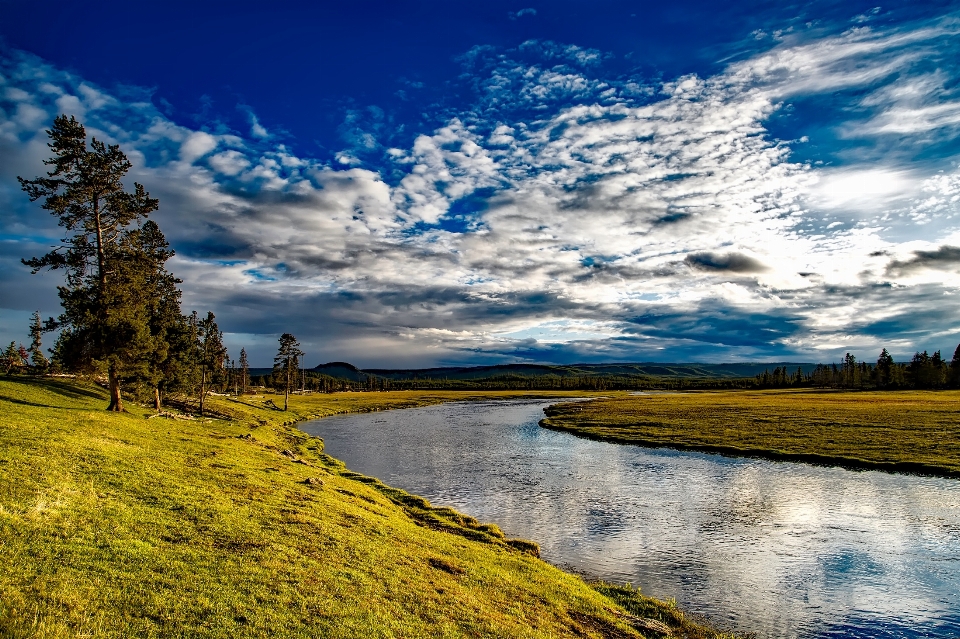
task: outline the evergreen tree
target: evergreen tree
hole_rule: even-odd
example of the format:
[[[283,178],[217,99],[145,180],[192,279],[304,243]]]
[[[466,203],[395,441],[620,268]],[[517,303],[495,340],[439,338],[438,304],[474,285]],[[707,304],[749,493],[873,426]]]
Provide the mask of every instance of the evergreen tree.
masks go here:
[[[950,363],[948,377],[950,386],[954,388],[960,387],[960,345],[958,345],[954,353]]]
[[[20,371],[26,364],[28,353],[21,343],[18,347],[15,341],[11,341],[7,348],[3,351],[2,358],[2,364],[7,374],[11,374]]]
[[[859,385],[859,372],[856,359],[851,353],[846,353],[841,370],[841,385],[850,389]]]
[[[141,347],[138,351],[128,350],[130,358],[125,367],[125,379],[147,385],[152,391],[155,410],[160,410],[161,394],[186,388],[189,383],[189,333],[180,306],[181,292],[177,286],[182,282],[166,270],[165,262],[174,255],[158,226],[152,221],[148,221],[139,228],[129,230],[120,245],[126,255],[114,277],[123,285],[119,288],[138,292],[139,301],[126,304],[127,308],[135,309],[142,324]]]
[[[241,395],[246,393],[249,380],[249,364],[245,348],[242,348],[240,354],[239,362],[240,366],[240,377]]]
[[[60,245],[45,255],[22,261],[35,273],[47,269],[66,269],[66,286],[58,288],[64,311],[59,320],[63,345],[58,350],[74,368],[105,371],[109,380],[110,402],[108,410],[123,411],[120,383],[129,366],[138,366],[145,351],[150,351],[150,336],[141,296],[131,289],[130,274],[123,261],[129,258],[129,227],[158,208],[158,200],[149,197],[142,185],[135,183],[133,193],[125,191],[121,179],[132,166],[117,145],[107,145],[93,138],[88,149],[85,129],[75,118],[64,115],[56,118],[48,133],[53,157],[43,162],[53,169],[33,180],[18,179],[31,201],[44,200],[42,207],[58,218],[58,223],[68,231]]]
[[[303,356],[303,352],[300,349],[300,345],[292,334],[284,333],[279,340],[280,343],[277,355],[274,359],[274,371],[279,375],[284,386],[284,410],[288,410],[288,398],[291,387],[291,383],[296,383],[296,378],[299,366],[299,358]]]
[[[907,369],[911,382],[915,388],[926,389],[938,388],[942,386],[946,371],[946,365],[938,350],[932,357],[924,350],[915,354]]]
[[[930,388],[942,388],[946,382],[947,368],[947,364],[943,359],[941,355],[941,351],[937,350],[931,358],[930,363],[929,380]]]
[[[886,388],[892,385],[893,377],[894,360],[885,347],[878,358],[875,370],[875,382],[878,388]]]
[[[197,345],[200,376],[199,411],[203,417],[205,397],[211,386],[219,382],[223,372],[223,361],[226,351],[222,341],[222,333],[219,329],[212,312],[208,312],[207,317],[197,323],[198,344]]]
[[[44,331],[44,325],[41,320],[39,311],[36,311],[31,321],[29,333],[31,337],[31,342],[29,348],[30,356],[34,371],[39,374],[43,374],[49,367],[49,362],[43,353],[42,348],[42,335]]]

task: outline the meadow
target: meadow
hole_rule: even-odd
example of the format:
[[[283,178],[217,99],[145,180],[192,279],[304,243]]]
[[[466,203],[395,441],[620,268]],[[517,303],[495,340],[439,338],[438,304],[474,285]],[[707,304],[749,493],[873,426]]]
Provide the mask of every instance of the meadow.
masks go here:
[[[149,409],[129,402],[125,413],[107,413],[107,393],[98,386],[73,381],[8,377],[0,380],[0,636],[6,637],[642,637],[726,637],[684,616],[672,603],[659,602],[626,585],[590,583],[541,561],[535,542],[507,539],[498,528],[357,474],[323,452],[323,442],[296,429],[295,422],[309,417],[492,397],[490,393],[408,392],[293,396],[288,413],[274,409],[278,396],[214,397],[208,402],[214,416],[199,419],[174,411],[158,417]],[[496,397],[530,396],[523,393],[495,393]]]
[[[960,477],[960,391],[889,391],[879,392],[770,390],[746,391],[635,394],[595,399],[589,402],[560,404],[548,408],[542,426],[587,437],[623,443],[836,465],[860,469],[873,469]]]

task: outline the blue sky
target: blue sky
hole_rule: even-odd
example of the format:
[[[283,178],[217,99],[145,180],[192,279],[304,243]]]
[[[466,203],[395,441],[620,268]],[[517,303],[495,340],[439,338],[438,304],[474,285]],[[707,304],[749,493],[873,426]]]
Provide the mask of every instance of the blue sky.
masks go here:
[[[29,313],[57,314],[56,274],[31,276],[18,260],[44,252],[60,235],[52,218],[20,193],[15,177],[41,174],[48,126],[59,112],[76,115],[96,137],[119,143],[135,165],[130,174],[161,200],[155,217],[178,253],[169,266],[183,279],[185,309],[214,310],[233,352],[247,346],[257,364],[269,363],[279,332],[293,332],[304,342],[310,363],[340,359],[370,367],[513,362],[835,360],[848,351],[872,359],[885,346],[902,359],[918,349],[942,349],[949,358],[960,339],[960,143],[960,3],[630,2],[343,3],[241,2],[41,3],[0,1],[0,341],[25,340]]]

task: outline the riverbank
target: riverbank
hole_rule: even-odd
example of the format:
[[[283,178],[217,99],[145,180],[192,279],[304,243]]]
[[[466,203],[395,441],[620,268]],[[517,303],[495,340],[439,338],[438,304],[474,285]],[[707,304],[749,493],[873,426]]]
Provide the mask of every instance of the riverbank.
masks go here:
[[[960,391],[905,391],[871,392],[772,390],[651,394],[599,398],[588,402],[560,404],[549,407],[541,426],[589,438],[620,443],[840,466],[848,468],[960,477]]]
[[[67,381],[0,378],[0,558],[0,635],[12,637],[149,636],[260,637],[655,637],[661,629],[687,638],[723,636],[688,620],[673,606],[644,597],[632,589],[601,584],[591,585],[538,559],[533,542],[506,539],[500,529],[352,472],[323,452],[322,442],[293,427],[298,420],[338,413],[426,405],[444,401],[532,395],[528,393],[351,393],[292,397],[290,412],[274,410],[278,397],[212,398],[208,404],[216,417],[192,420],[174,412],[157,418],[150,410],[129,403],[127,414],[105,413],[106,395],[100,388]],[[536,397],[571,395],[535,392]]]

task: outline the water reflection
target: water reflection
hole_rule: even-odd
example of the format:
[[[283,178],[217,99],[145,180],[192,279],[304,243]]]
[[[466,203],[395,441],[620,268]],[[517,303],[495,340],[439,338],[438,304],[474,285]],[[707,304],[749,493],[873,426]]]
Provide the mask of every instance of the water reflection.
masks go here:
[[[494,402],[478,404],[454,404],[394,412],[331,417],[306,424],[302,429],[325,438],[328,453],[345,461],[352,469],[499,525],[510,535],[538,540],[547,561],[611,581],[630,582],[661,598],[675,598],[687,609],[765,637],[960,637],[960,481],[863,472],[593,442],[538,428],[544,402]]]

